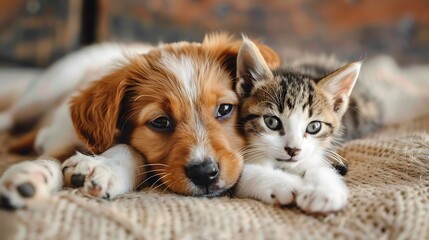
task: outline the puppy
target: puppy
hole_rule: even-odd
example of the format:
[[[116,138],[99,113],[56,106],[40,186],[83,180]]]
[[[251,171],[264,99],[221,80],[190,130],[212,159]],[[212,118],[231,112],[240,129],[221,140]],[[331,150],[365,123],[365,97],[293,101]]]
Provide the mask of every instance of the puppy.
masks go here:
[[[241,172],[243,162],[240,150],[244,144],[244,140],[236,128],[238,99],[234,91],[236,79],[236,57],[242,42],[224,34],[213,34],[205,37],[202,43],[178,42],[155,47],[145,46],[96,46],[78,52],[55,65],[43,75],[42,84],[33,83],[33,89],[40,90],[43,83],[57,86],[58,91],[33,92],[30,88],[25,97],[0,116],[0,128],[6,130],[25,119],[46,115],[45,109],[53,107],[56,100],[61,102],[52,114],[52,119],[44,121],[34,136],[36,149],[42,157],[34,161],[28,161],[9,167],[0,179],[0,203],[4,208],[13,209],[23,207],[47,198],[60,189],[63,185],[78,188],[87,195],[109,199],[137,188],[148,180],[178,194],[209,197],[221,195],[236,183]],[[280,63],[277,54],[265,45],[257,44],[268,65],[275,67]],[[66,160],[62,165],[49,159],[68,155],[79,148],[89,151],[91,155],[77,153]],[[112,71],[112,64],[121,66]],[[126,58],[121,52],[128,52]]]

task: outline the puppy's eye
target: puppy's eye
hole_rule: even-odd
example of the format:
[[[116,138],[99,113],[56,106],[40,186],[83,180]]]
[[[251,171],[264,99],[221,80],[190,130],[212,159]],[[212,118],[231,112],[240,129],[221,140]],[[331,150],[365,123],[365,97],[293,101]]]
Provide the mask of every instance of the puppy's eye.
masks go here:
[[[169,118],[165,116],[161,116],[150,122],[149,121],[149,126],[153,129],[157,131],[166,132],[164,131],[169,131],[173,130],[173,126],[174,127],[172,122]]]
[[[320,121],[314,121],[310,123],[309,123],[307,127],[306,132],[310,134],[316,134],[321,131],[322,125]]]
[[[281,127],[281,122],[279,118],[275,116],[264,116],[264,121],[267,127],[271,129],[272,130],[280,130],[282,126]]]
[[[217,110],[216,117],[218,119],[224,119],[228,117],[232,113],[234,106],[235,105],[229,104],[220,104]]]

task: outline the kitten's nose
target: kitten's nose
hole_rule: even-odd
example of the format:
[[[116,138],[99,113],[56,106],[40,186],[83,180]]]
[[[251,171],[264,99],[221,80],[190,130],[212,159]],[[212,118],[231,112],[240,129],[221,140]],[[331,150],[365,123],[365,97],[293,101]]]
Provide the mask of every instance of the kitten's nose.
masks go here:
[[[298,154],[300,154],[298,153],[302,150],[298,148],[295,148],[285,147],[285,151],[292,157],[293,157]]]
[[[219,170],[218,166],[216,162],[210,158],[206,158],[201,162],[197,164],[192,164],[186,167],[185,172],[188,177],[195,185],[202,186],[206,187],[214,183],[218,180],[219,174]]]

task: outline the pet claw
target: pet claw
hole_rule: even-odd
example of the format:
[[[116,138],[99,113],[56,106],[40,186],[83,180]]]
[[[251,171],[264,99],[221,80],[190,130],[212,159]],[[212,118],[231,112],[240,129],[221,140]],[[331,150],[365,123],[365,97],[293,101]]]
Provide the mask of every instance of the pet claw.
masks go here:
[[[103,199],[110,200],[110,195],[111,194],[107,193],[103,196]]]
[[[66,166],[62,168],[62,172],[63,176],[64,176],[68,168],[71,168],[68,166]]]

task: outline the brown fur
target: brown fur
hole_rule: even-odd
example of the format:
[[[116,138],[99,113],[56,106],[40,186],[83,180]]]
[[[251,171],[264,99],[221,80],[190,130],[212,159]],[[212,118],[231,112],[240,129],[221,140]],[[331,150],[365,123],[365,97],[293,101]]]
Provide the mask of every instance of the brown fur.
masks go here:
[[[162,172],[162,182],[175,192],[185,194],[192,194],[184,170],[189,160],[190,149],[195,145],[197,132],[195,119],[191,116],[198,115],[207,134],[213,153],[217,160],[221,171],[221,177],[227,186],[232,186],[238,179],[242,165],[242,158],[238,150],[244,146],[244,140],[236,128],[237,110],[230,118],[223,120],[218,120],[213,117],[216,106],[223,103],[238,105],[238,100],[233,90],[235,86],[235,71],[236,57],[241,43],[224,34],[216,34],[206,38],[202,43],[177,43],[168,45],[131,60],[129,64],[96,82],[71,101],[71,114],[75,129],[80,139],[95,153],[100,153],[112,146],[115,142],[115,131],[120,130],[121,140],[131,145],[146,158],[148,163],[164,163],[167,167],[157,166]],[[166,66],[161,64],[162,52],[178,57],[183,56],[191,58],[197,64],[195,67],[198,97],[192,105],[190,99],[180,87],[179,81],[173,72]],[[149,127],[148,123],[160,116],[169,115],[174,121],[176,126],[173,132],[157,132]],[[259,45],[262,53],[271,66],[278,66],[279,58],[272,50],[265,46]]]
[[[16,137],[14,139],[7,143],[7,151],[12,153],[19,154],[29,154],[33,153],[33,145],[35,141],[39,128],[35,128],[30,131],[30,132],[26,133],[22,136]]]

